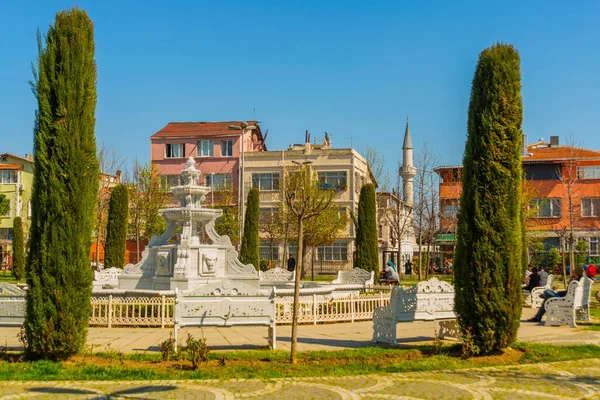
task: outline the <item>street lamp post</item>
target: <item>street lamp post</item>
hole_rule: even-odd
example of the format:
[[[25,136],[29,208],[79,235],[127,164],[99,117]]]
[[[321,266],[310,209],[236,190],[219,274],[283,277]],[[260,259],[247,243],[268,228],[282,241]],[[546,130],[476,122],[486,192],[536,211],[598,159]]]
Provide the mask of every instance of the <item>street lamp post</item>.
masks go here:
[[[211,208],[214,208],[214,177],[215,173],[213,172],[210,173],[211,177]]]
[[[240,232],[240,241],[242,237],[244,232],[244,212],[245,204],[244,181],[244,158],[245,150],[244,141],[245,131],[248,130],[252,131],[256,129],[256,126],[250,126],[245,122],[241,122],[239,126],[235,125],[229,125],[228,129],[233,130],[237,130],[241,131],[240,141],[241,143],[241,155],[239,177],[239,189],[238,187],[239,194],[238,205],[239,203],[241,217]]]

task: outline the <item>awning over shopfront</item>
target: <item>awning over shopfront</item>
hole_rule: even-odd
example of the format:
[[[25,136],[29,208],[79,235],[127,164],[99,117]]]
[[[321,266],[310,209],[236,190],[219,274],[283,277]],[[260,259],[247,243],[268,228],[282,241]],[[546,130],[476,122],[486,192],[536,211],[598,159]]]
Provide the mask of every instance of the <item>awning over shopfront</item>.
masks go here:
[[[436,237],[436,245],[454,245],[455,235],[451,233],[447,233],[449,234],[437,234]]]

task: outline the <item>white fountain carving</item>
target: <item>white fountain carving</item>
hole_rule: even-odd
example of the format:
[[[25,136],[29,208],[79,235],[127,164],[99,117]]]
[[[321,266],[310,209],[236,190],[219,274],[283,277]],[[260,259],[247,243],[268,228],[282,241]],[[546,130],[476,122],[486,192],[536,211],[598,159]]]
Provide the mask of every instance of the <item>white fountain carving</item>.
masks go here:
[[[119,276],[119,289],[170,290],[191,290],[220,281],[238,282],[259,289],[259,274],[253,265],[240,263],[238,255],[228,236],[219,236],[215,229],[215,220],[222,215],[222,210],[202,207],[202,203],[211,189],[197,184],[201,172],[195,168],[195,161],[191,156],[187,161],[186,167],[181,173],[183,184],[170,189],[180,203],[179,207],[161,209],[159,212],[166,222],[167,228],[162,235],[153,237],[142,254],[142,260],[135,265],[129,264],[125,266],[124,273]],[[198,233],[202,228],[212,243],[201,243]],[[179,243],[168,243],[178,228],[181,228]]]

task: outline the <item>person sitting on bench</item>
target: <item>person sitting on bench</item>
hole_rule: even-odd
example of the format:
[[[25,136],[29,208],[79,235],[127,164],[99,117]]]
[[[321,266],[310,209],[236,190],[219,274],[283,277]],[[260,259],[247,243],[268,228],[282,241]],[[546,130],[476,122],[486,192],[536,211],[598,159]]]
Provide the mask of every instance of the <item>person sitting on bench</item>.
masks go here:
[[[389,282],[394,282],[392,281],[398,282],[400,278],[399,275],[393,266],[393,264],[390,260],[385,267],[383,269],[381,274],[383,279]]]

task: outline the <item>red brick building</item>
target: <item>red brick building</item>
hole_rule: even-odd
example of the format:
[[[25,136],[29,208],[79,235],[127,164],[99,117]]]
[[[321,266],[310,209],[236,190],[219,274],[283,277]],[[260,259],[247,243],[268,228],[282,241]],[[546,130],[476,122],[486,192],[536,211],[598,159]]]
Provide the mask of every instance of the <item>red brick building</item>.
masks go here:
[[[600,255],[600,151],[560,145],[558,136],[552,136],[550,142],[540,141],[527,145],[522,156],[524,197],[530,203],[527,221],[528,234],[541,237],[548,249],[551,245],[561,250],[566,249],[565,239],[572,226],[576,240],[583,240],[587,242],[589,256],[596,257]],[[439,190],[440,204],[440,228],[436,241],[444,254],[453,253],[455,238],[456,220],[462,188],[462,166],[441,166],[434,169],[440,178]]]

